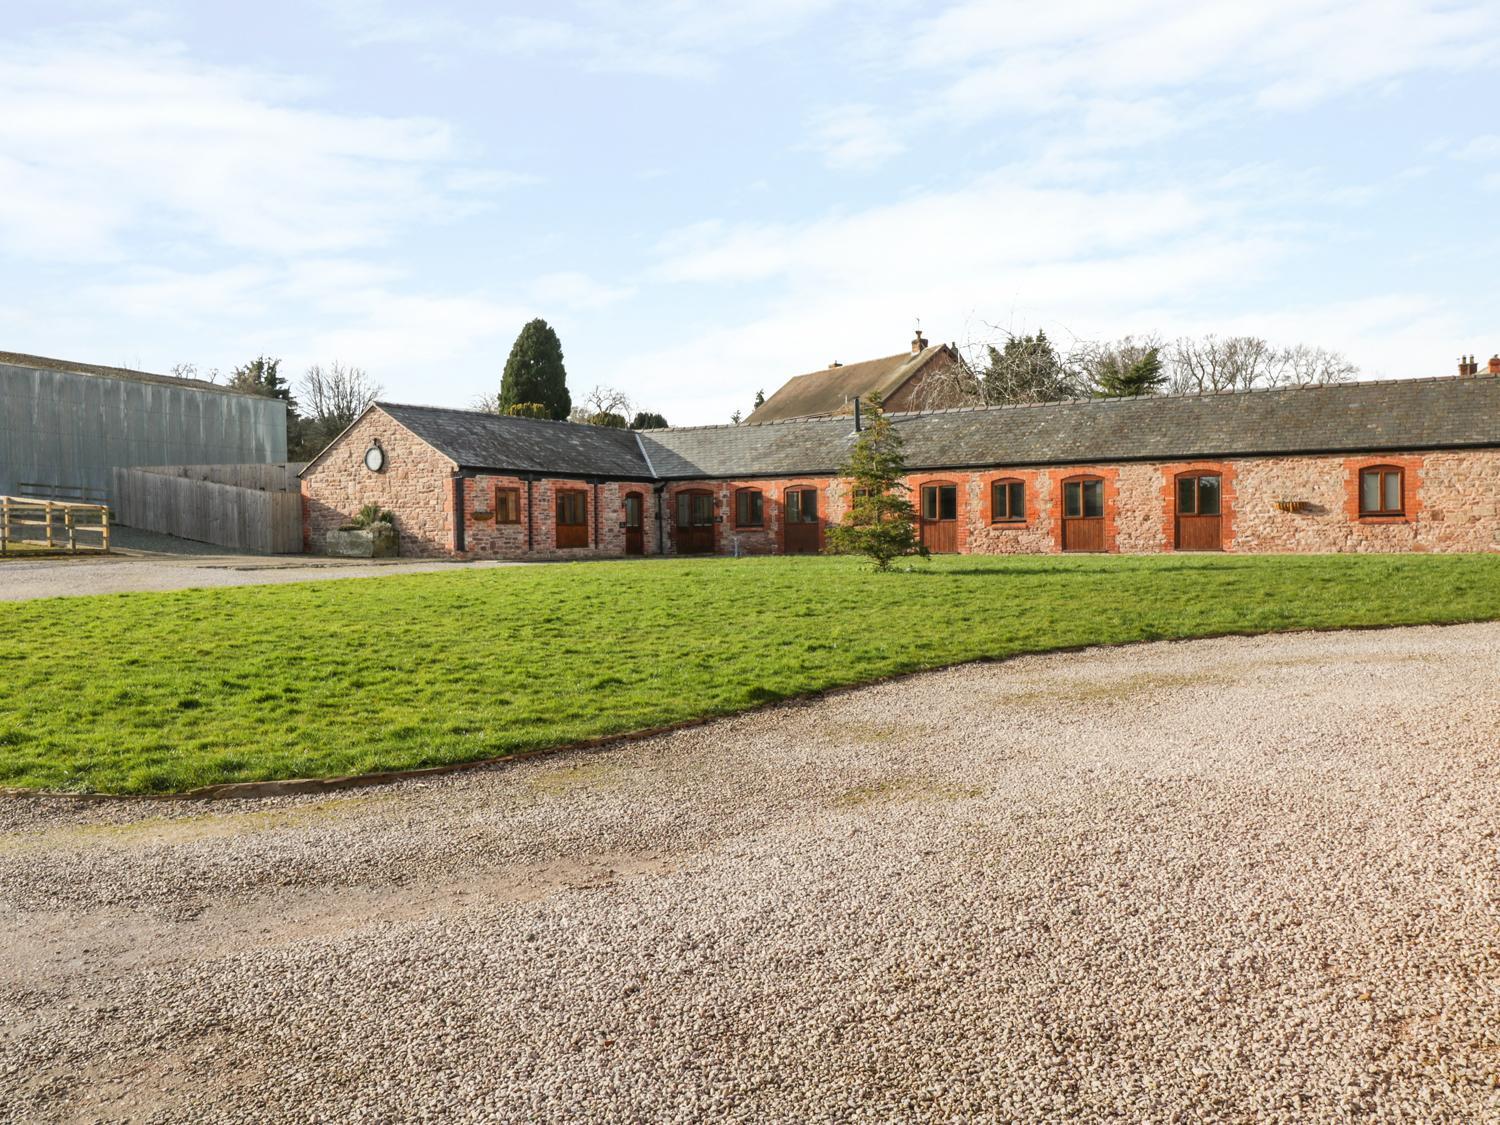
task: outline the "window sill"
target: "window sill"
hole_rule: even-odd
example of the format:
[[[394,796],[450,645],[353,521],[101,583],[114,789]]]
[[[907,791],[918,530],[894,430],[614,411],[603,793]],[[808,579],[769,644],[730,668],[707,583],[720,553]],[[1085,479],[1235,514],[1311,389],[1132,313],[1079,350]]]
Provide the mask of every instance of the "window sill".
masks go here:
[[[733,530],[738,531],[761,531],[765,530],[765,525],[739,525],[737,524],[733,526]]]
[[[1404,514],[1391,514],[1371,515],[1362,514],[1357,517],[1357,523],[1378,525],[1391,524],[1401,524],[1410,522],[1409,517]]]
[[[992,520],[990,524],[992,529],[1023,529],[1030,526],[1029,521],[1023,520]]]

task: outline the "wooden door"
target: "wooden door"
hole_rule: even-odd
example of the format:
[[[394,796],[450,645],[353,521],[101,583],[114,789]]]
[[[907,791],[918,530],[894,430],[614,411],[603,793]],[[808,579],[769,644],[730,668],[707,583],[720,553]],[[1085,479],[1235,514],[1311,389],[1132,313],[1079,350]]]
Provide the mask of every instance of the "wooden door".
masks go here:
[[[919,527],[921,541],[930,553],[957,553],[957,495],[956,486],[951,484],[929,484],[922,487]]]
[[[630,555],[644,555],[643,504],[642,494],[633,492],[627,494],[625,498],[625,554]]]
[[[581,490],[571,489],[558,491],[556,495],[556,543],[558,548],[586,548],[589,542],[588,527],[588,494]]]
[[[714,553],[715,547],[713,497],[711,492],[704,490],[687,490],[676,494],[675,507],[675,533],[676,549],[679,554]]]
[[[1062,550],[1073,552],[1105,552],[1104,485],[1102,478],[1079,478],[1063,482]]]
[[[1176,502],[1176,549],[1180,551],[1222,551],[1221,479],[1218,474],[1204,473],[1177,477]]]
[[[787,490],[785,494],[784,507],[784,553],[789,554],[817,553],[821,548],[817,490],[809,488]]]

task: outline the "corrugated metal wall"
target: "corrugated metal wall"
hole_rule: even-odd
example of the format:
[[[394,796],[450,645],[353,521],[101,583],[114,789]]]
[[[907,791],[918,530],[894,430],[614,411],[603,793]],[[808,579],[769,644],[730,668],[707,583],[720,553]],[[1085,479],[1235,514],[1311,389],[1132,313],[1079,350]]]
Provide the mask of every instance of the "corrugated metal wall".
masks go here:
[[[282,462],[287,460],[285,403],[279,400],[175,385],[166,381],[145,381],[0,363],[0,494],[17,494],[23,484],[88,491],[90,499],[110,497],[114,468],[147,465]]]

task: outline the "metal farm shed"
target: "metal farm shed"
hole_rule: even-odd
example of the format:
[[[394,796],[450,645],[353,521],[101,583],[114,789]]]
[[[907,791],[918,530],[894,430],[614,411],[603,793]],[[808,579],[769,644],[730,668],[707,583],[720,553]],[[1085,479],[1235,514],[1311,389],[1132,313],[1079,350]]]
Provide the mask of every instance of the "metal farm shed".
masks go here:
[[[200,381],[0,351],[0,493],[103,502],[112,500],[113,469],[133,466],[239,464],[287,461],[287,404]]]

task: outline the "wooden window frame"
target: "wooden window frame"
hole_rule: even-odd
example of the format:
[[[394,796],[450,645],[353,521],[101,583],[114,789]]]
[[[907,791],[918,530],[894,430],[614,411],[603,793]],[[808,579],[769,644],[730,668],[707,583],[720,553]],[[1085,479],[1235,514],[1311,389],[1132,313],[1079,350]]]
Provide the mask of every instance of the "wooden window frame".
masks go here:
[[[572,527],[581,526],[587,528],[589,523],[589,492],[585,489],[572,488],[568,489],[558,489],[555,494],[556,502],[556,521],[559,525]],[[575,501],[579,503],[581,518],[575,521],[566,521],[562,519],[564,503],[571,503]]]
[[[1061,481],[1061,518],[1066,519],[1106,519],[1108,515],[1108,496],[1104,477],[1093,474],[1085,474],[1066,478]],[[1085,486],[1090,483],[1099,484],[1100,512],[1095,516],[1088,516],[1087,511]],[[1068,513],[1067,502],[1069,486],[1077,484],[1079,489],[1079,514],[1075,516]]]
[[[1025,480],[1015,477],[992,480],[990,487],[990,523],[1005,525],[1023,524],[1027,522],[1026,506],[1027,502]],[[1019,515],[1012,510],[1009,501],[1009,493],[1011,486],[1019,486],[1021,490],[1021,502]],[[999,513],[1001,506],[997,501],[1003,488],[1005,490],[1007,514],[1002,517]]]
[[[733,494],[733,506],[734,528],[744,530],[756,530],[765,528],[765,495],[762,489],[748,487],[736,489]],[[741,518],[740,497],[759,497],[759,518],[754,522],[742,522]]]
[[[1385,519],[1405,518],[1408,506],[1405,485],[1405,469],[1399,465],[1379,464],[1360,468],[1356,482],[1358,513],[1360,518]],[[1378,477],[1377,498],[1381,508],[1367,509],[1365,505],[1365,478],[1372,475]],[[1386,478],[1393,475],[1397,478],[1398,506],[1393,509],[1384,507],[1386,492]]]
[[[918,488],[918,514],[920,519],[926,522],[958,522],[960,518],[960,494],[957,482],[939,479],[923,481]],[[953,489],[953,514],[950,518],[942,516],[942,489]],[[926,513],[926,499],[929,489],[934,491],[936,514],[929,517]]]
[[[515,525],[521,524],[521,512],[520,491],[518,487],[497,485],[491,502],[496,524]],[[508,506],[510,513],[508,517],[504,512]]]
[[[785,513],[785,523],[818,524],[821,519],[817,487],[795,484],[785,489],[783,497],[783,505]],[[805,509],[800,495],[805,493],[811,493],[813,497],[813,517],[809,519],[805,518]],[[790,498],[794,495],[799,496],[796,505],[796,519],[792,515],[793,509]]]

